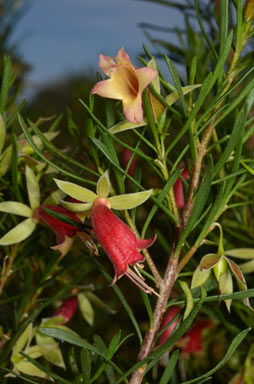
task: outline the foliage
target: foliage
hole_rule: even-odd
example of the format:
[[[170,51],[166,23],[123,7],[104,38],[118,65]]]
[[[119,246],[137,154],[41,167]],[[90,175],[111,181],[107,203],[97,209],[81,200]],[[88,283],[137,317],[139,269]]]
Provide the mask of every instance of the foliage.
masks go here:
[[[45,383],[53,380],[57,383],[200,383],[212,380],[223,383],[253,383],[253,317],[252,300],[254,296],[253,183],[254,163],[253,154],[253,107],[254,99],[253,54],[248,48],[253,40],[254,28],[249,0],[244,9],[242,0],[210,3],[186,1],[181,3],[161,0],[161,4],[168,7],[182,7],[186,16],[185,36],[179,31],[180,48],[161,40],[156,42],[169,52],[164,58],[173,81],[167,81],[153,55],[145,47],[145,56],[140,59],[143,66],[158,72],[142,94],[143,118],[141,122],[126,120],[121,102],[92,95],[79,103],[85,111],[83,123],[75,123],[75,111],[69,111],[68,130],[73,142],[65,141],[63,150],[58,147],[58,135],[63,129],[61,117],[33,117],[13,95],[14,74],[11,57],[5,55],[0,94],[0,253],[1,259],[0,282],[0,346],[1,383]],[[134,85],[127,97],[141,97],[132,65],[125,61],[117,74],[121,87]],[[199,32],[192,28],[190,19],[195,16],[199,24]],[[176,314],[163,321],[164,312],[172,313],[171,307],[177,308]],[[174,64],[176,58],[186,68],[183,74]],[[103,106],[105,113],[97,113],[96,103]],[[116,62],[102,55],[101,60]],[[148,71],[142,69],[140,79]],[[128,103],[127,98],[115,97]],[[110,261],[115,269],[115,279]]]

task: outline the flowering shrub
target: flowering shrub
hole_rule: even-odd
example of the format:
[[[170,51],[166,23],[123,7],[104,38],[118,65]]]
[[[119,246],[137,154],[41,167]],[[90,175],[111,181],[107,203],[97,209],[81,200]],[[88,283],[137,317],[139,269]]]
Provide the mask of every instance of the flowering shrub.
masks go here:
[[[185,383],[204,382],[212,378],[215,383],[253,383],[253,286],[254,282],[253,197],[253,157],[252,153],[254,86],[251,43],[254,34],[252,1],[229,1],[192,4],[186,0],[186,35],[180,35],[182,44],[188,40],[186,47],[176,47],[161,40],[156,43],[169,51],[164,57],[173,81],[168,81],[159,66],[159,62],[146,47],[140,66],[135,67],[122,46],[114,58],[99,55],[99,67],[106,76],[93,86],[86,102],[82,100],[80,105],[85,109],[84,132],[75,124],[75,113],[68,112],[68,122],[73,141],[69,140],[64,150],[59,149],[58,134],[63,129],[60,118],[41,117],[34,121],[13,95],[13,69],[10,56],[5,58],[0,91],[0,253],[1,260],[0,281],[0,368],[1,382],[45,383],[53,380],[60,383],[131,383]],[[192,28],[187,16],[190,9],[195,12],[200,28],[198,32]],[[186,67],[186,72],[178,71],[171,57]],[[104,109],[99,118],[96,111],[97,102],[103,103]],[[177,2],[165,2],[164,6],[181,7]]]

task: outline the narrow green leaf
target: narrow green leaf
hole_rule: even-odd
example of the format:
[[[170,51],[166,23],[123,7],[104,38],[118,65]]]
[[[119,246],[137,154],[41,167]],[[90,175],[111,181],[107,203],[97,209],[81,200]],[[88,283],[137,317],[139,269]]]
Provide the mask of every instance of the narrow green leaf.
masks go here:
[[[10,56],[4,56],[4,67],[3,72],[1,89],[0,96],[0,113],[1,115],[4,111],[6,104],[8,100],[8,95],[11,79],[11,77],[12,65]]]
[[[1,155],[4,145],[5,141],[6,131],[4,121],[2,116],[0,113],[0,155]]]
[[[172,77],[176,87],[177,92],[179,96],[180,101],[183,109],[184,115],[186,118],[188,114],[188,111],[187,106],[185,101],[183,92],[180,79],[175,67],[172,61],[166,54],[165,56],[166,62],[170,71]]]
[[[82,182],[86,182],[86,183],[91,185],[95,185],[95,183],[94,182],[87,179],[85,179],[79,176],[75,173],[74,172],[72,173],[63,168],[56,164],[56,162],[49,160],[39,149],[35,144],[30,133],[28,128],[26,124],[20,115],[18,115],[18,120],[27,140],[31,146],[41,159],[42,158],[45,163],[49,165],[55,169],[59,172],[65,175]]]
[[[222,360],[212,369],[205,374],[200,376],[196,378],[185,382],[180,384],[190,384],[195,383],[210,376],[223,366],[231,357],[241,343],[250,331],[252,329],[248,328],[237,335],[233,340],[227,352]]]
[[[13,132],[11,136],[12,150],[11,168],[12,174],[12,185],[14,189],[16,198],[17,201],[22,202],[22,199],[20,191],[19,182],[19,177],[18,158],[18,146],[17,137]]]
[[[173,91],[165,98],[165,102],[166,101],[168,105],[171,105],[179,99],[179,95],[178,91]],[[185,95],[202,86],[202,84],[196,84],[187,86],[181,88],[182,90],[183,95]]]
[[[224,206],[222,199],[225,189],[225,184],[224,182],[221,186],[211,210],[203,226],[202,227],[201,231],[195,243],[195,246],[197,246],[204,237],[208,229],[213,222],[216,216],[221,210]]]
[[[147,120],[145,119],[143,119],[141,123],[132,123],[126,120],[120,122],[110,128],[109,127],[109,131],[113,134],[117,134],[116,133],[122,132],[133,129],[145,126],[146,124],[147,126]]]
[[[39,327],[38,330],[42,333],[46,335],[69,343],[73,345],[79,346],[93,352],[101,357],[111,365],[112,365],[117,372],[122,374],[121,370],[111,361],[104,355],[106,354],[101,353],[98,348],[96,348],[85,340],[81,338],[77,335],[72,332],[65,330],[57,328],[45,328]]]
[[[210,157],[210,162],[207,168],[204,180],[201,184],[196,195],[195,202],[193,209],[185,228],[179,240],[178,245],[175,252],[177,254],[181,247],[183,243],[186,239],[192,230],[195,223],[198,219],[203,210],[203,209],[205,205],[211,188],[212,174],[212,160]]]
[[[82,375],[84,382],[84,384],[89,384],[91,373],[91,357],[90,352],[86,349],[82,349],[81,352],[80,357],[81,363]]]
[[[175,368],[176,364],[178,360],[179,354],[179,350],[175,350],[170,357],[167,366],[164,371],[159,383],[160,384],[168,384],[171,378]]]
[[[224,151],[220,157],[214,168],[213,175],[214,178],[215,176],[220,169],[225,163],[231,154],[232,152],[239,140],[239,138],[242,138],[243,136],[245,125],[246,120],[248,115],[249,105],[248,100],[249,102],[249,97],[248,99],[244,104],[240,111],[233,128],[232,133],[226,147]],[[252,103],[253,101],[254,100],[252,96]]]
[[[209,74],[204,81],[202,86],[197,100],[194,107],[191,112],[189,117],[184,126],[176,137],[170,145],[168,149],[168,153],[176,144],[188,130],[191,124],[196,117],[198,112],[203,104],[208,94],[217,80],[219,75],[223,69],[229,52],[231,48],[233,36],[233,32],[231,32],[227,38],[224,51],[216,65],[214,72]]]
[[[164,199],[168,193],[170,189],[171,188],[172,188],[175,182],[179,176],[180,175],[180,171],[176,171],[176,172],[172,174],[165,185],[157,198],[158,203],[162,203]],[[148,227],[153,217],[158,209],[158,205],[153,205],[147,217],[143,227],[141,237],[144,238]]]
[[[229,5],[228,4],[228,0],[224,0],[220,2],[220,22],[219,27],[220,25],[220,56],[223,52],[227,36],[228,30],[228,9]]]

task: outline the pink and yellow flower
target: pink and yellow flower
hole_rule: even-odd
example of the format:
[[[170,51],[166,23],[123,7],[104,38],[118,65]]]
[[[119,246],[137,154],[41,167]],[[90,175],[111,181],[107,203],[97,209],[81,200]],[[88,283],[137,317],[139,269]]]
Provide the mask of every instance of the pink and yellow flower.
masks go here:
[[[142,99],[142,93],[147,86],[152,82],[156,75],[157,71],[148,67],[136,68],[132,63],[128,55],[122,47],[118,52],[115,58],[113,58],[99,54],[99,64],[100,68],[110,79],[98,82],[93,88],[91,92],[93,94],[97,94],[103,97],[116,99],[118,100],[122,100],[123,106],[123,111],[126,119],[131,122],[140,124],[143,118]]]

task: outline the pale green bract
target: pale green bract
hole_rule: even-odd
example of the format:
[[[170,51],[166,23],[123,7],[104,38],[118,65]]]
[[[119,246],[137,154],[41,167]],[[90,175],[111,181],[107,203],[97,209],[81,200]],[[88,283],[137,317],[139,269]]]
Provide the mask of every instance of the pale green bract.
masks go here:
[[[110,182],[108,172],[107,170],[99,179],[97,183],[97,195],[102,198],[107,198],[109,194],[110,190]]]
[[[93,192],[88,189],[85,188],[73,183],[60,180],[56,179],[54,179],[59,189],[66,193],[68,195],[77,200],[84,202],[92,203],[97,197],[97,195]]]
[[[78,297],[79,308],[82,314],[83,318],[87,321],[90,326],[92,326],[94,322],[94,311],[92,306],[90,302],[84,293],[80,293],[77,297]]]
[[[94,192],[73,183],[55,179],[58,188],[71,197],[85,203],[74,203],[60,200],[61,204],[66,208],[73,212],[81,212],[89,210],[92,208],[92,203],[98,198],[106,198],[110,204],[111,208],[118,210],[131,209],[140,205],[146,201],[151,195],[153,190],[152,189],[144,191],[139,192],[108,197],[110,190],[110,182],[108,172],[107,170],[99,179],[97,183],[96,194]]]
[[[112,208],[117,210],[130,209],[131,209],[140,205],[146,201],[151,195],[152,193],[152,189],[149,190],[140,192],[139,192],[128,194],[126,194],[115,196],[108,198],[108,200],[110,203]]]
[[[39,184],[37,180],[36,176],[32,170],[29,166],[26,166],[26,171],[25,169],[26,175],[26,182],[29,200],[31,208],[33,209],[37,208],[40,204],[40,189]]]
[[[0,212],[2,212],[14,214],[26,217],[31,217],[32,213],[32,209],[28,206],[22,203],[18,202],[11,201],[7,201],[5,202],[1,202],[0,205]]]
[[[12,229],[0,239],[0,245],[9,245],[17,243],[22,241],[29,237],[30,235],[34,230],[36,226],[36,222],[31,218],[29,218],[20,223]]]

